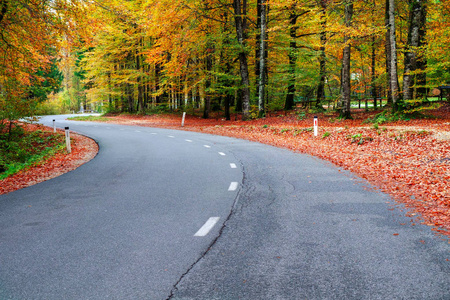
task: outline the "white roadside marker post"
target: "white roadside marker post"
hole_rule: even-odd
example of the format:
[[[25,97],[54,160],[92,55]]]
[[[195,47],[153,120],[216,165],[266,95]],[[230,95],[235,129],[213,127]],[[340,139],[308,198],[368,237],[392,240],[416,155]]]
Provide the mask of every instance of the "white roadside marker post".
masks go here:
[[[314,136],[318,136],[318,117],[316,116],[314,116]]]
[[[70,153],[71,153],[70,135],[69,128],[69,127],[65,127],[65,132],[66,144],[67,152]]]
[[[182,121],[181,127],[184,127],[185,119],[186,112],[183,112]]]
[[[56,130],[55,119],[53,119],[53,132],[56,133]]]

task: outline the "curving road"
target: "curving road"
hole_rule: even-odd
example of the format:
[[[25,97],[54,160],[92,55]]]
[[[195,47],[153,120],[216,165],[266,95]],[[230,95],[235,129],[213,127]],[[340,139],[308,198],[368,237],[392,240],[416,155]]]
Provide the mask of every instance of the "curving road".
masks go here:
[[[60,116],[43,118],[41,122],[50,126],[54,117],[59,125],[92,137],[99,143],[100,151],[95,159],[75,170],[59,177],[0,197],[0,299],[450,299],[450,245],[432,234],[429,227],[414,224],[398,206],[391,206],[389,196],[369,190],[367,183],[318,159],[247,141],[189,132],[88,122],[70,122]]]

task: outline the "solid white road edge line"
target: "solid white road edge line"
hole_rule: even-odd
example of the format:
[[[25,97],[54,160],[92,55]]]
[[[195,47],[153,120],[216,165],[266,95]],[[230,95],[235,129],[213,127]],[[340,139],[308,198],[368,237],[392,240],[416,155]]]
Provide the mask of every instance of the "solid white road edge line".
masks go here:
[[[200,236],[198,237],[206,236],[219,220],[221,218],[219,217],[210,217],[207,221],[194,235],[195,236]]]
[[[229,187],[228,190],[229,191],[234,191],[236,190],[238,186],[238,182],[231,182]]]

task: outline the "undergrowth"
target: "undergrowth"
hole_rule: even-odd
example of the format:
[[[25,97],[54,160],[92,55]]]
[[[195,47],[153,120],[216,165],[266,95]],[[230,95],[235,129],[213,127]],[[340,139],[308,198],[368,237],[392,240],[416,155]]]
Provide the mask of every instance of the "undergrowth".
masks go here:
[[[41,130],[33,131],[26,131],[21,127],[15,126],[13,131],[9,132],[0,131],[0,180],[12,175],[45,159],[52,156],[63,149],[65,145],[64,140],[64,135],[58,133],[54,134],[49,132],[45,132]]]
[[[68,118],[68,120],[83,121],[104,121],[109,120],[106,117],[102,116],[95,116],[90,115],[86,116],[77,116]]]

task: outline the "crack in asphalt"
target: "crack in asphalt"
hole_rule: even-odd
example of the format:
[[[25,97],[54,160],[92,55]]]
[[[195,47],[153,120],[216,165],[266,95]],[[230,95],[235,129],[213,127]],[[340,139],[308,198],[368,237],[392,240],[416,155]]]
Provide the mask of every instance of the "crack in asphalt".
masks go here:
[[[238,160],[243,174],[242,184],[242,188],[239,189],[235,198],[233,204],[229,213],[223,224],[220,229],[218,234],[203,253],[199,257],[180,277],[176,283],[173,286],[166,300],[169,300],[173,298],[179,287],[177,287],[184,278],[207,254],[212,248],[218,240],[222,235],[225,228],[228,222],[232,216],[235,212],[238,202],[240,196],[244,186],[246,183],[246,176],[245,169],[241,161]]]

